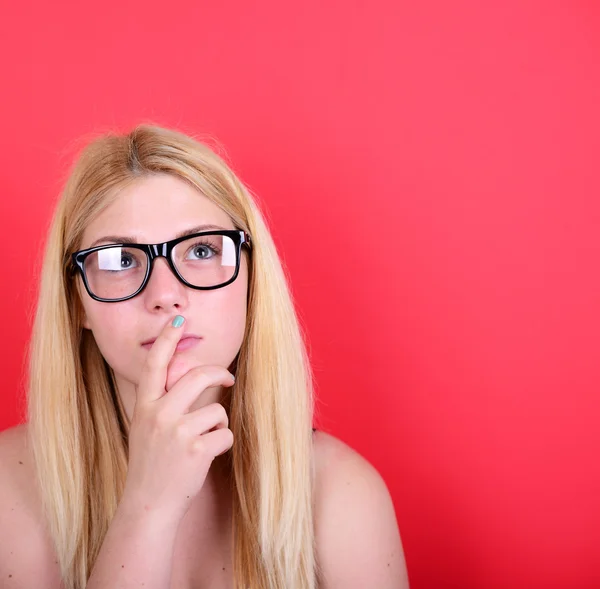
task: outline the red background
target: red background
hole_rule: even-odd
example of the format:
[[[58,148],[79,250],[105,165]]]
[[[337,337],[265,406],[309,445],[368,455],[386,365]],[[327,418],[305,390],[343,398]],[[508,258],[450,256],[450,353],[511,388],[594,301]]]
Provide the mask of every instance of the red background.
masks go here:
[[[1,157],[0,237],[3,259],[0,298],[2,308],[0,430],[19,421],[24,349],[30,330],[36,267],[53,204],[81,135],[110,127],[125,128],[145,119],[191,132],[208,132],[224,144],[237,172],[262,198],[290,275],[302,320],[308,332],[321,404],[319,423],[367,457],[385,477],[396,504],[412,589],[593,588],[600,586],[600,447],[598,376],[600,214],[598,167],[600,119],[599,16],[595,2],[473,2],[409,1],[199,2],[36,2],[7,3],[0,13]]]

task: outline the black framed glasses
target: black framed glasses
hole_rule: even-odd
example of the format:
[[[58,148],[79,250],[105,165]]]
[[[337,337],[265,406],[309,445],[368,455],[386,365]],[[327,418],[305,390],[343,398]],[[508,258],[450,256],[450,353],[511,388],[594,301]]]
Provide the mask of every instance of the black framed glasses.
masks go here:
[[[196,233],[157,244],[143,244],[131,243],[109,244],[78,251],[72,254],[72,267],[74,272],[79,271],[88,294],[94,299],[101,302],[120,302],[135,297],[146,287],[151,274],[154,260],[159,257],[165,257],[174,275],[185,285],[196,290],[210,290],[225,287],[237,278],[239,272],[242,246],[252,249],[250,236],[243,230],[220,230]]]

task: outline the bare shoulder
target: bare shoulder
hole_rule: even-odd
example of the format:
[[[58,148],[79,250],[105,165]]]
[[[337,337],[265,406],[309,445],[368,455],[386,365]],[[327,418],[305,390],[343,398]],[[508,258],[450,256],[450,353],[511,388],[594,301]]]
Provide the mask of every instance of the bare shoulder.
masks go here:
[[[15,589],[23,589],[35,586],[44,589],[60,588],[58,566],[43,524],[42,512],[37,491],[33,462],[28,440],[27,425],[20,425],[0,432],[0,586]]]
[[[378,471],[361,455],[336,437],[318,430],[314,435],[315,481],[315,529],[318,561],[321,571],[321,589],[361,589],[365,587],[376,587],[380,589],[409,589],[403,549],[394,508],[388,488]]]

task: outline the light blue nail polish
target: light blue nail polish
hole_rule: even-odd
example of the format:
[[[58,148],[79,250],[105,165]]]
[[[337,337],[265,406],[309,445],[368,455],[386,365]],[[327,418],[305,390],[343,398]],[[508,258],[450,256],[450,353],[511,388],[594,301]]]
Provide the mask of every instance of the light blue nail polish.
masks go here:
[[[183,316],[179,315],[177,315],[172,322],[173,327],[179,328],[183,324],[185,320]]]

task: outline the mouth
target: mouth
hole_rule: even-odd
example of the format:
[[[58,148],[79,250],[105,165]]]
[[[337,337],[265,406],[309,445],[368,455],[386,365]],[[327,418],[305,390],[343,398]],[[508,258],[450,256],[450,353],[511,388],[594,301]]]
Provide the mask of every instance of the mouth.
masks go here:
[[[189,349],[195,346],[202,338],[194,334],[184,334],[181,338],[176,347],[176,351],[181,351]],[[141,344],[144,349],[149,350],[151,349],[156,339],[157,338],[151,338]]]

